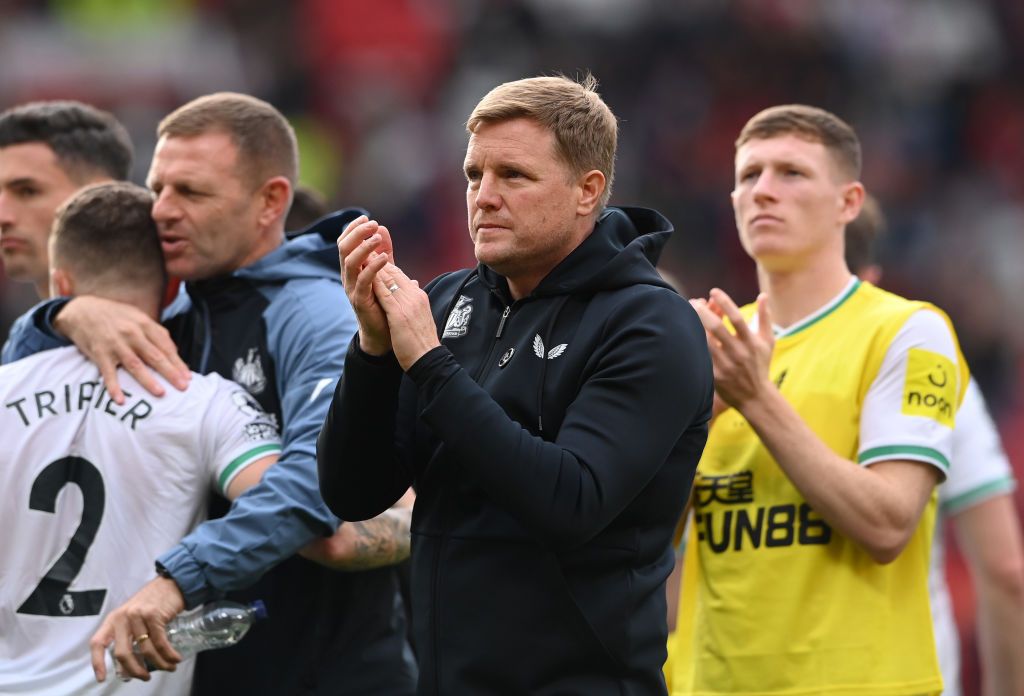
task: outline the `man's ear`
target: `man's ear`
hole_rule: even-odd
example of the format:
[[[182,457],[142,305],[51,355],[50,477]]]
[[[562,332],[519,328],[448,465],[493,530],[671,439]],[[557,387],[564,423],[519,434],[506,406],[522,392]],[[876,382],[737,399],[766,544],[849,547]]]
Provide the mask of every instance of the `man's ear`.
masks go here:
[[[73,296],[75,287],[73,278],[64,268],[55,267],[50,270],[50,294],[54,297],[69,297]]]
[[[584,217],[593,214],[599,205],[607,184],[604,174],[598,170],[591,170],[581,175],[577,183],[580,188],[580,195],[577,206],[577,214]]]
[[[848,224],[857,218],[859,214],[865,198],[865,190],[863,185],[859,182],[851,182],[843,187],[840,202],[840,218],[843,225]]]
[[[262,205],[260,212],[259,221],[261,225],[269,226],[279,219],[283,220],[287,214],[292,200],[292,186],[288,179],[282,176],[276,176],[266,181],[262,186],[259,193]]]

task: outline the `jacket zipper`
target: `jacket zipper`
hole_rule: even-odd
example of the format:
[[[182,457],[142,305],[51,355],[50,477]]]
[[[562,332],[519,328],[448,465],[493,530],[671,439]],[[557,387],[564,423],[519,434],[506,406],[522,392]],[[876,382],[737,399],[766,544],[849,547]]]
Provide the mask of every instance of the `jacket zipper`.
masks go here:
[[[437,544],[432,571],[433,577],[433,597],[434,609],[432,617],[432,632],[434,640],[433,654],[434,672],[434,694],[441,694],[441,657],[438,647],[440,643],[440,630],[439,626],[440,564],[441,556],[447,543],[448,507],[443,507],[444,520],[442,526],[442,535]],[[473,378],[478,384],[482,384],[483,379],[487,373],[493,357],[494,349],[503,334],[506,322],[510,316],[514,302],[505,306],[499,321],[495,336],[489,349],[486,358]]]
[[[510,313],[511,309],[511,305],[506,306],[501,316],[500,320],[495,337],[496,339],[500,339],[503,333],[505,323]]]

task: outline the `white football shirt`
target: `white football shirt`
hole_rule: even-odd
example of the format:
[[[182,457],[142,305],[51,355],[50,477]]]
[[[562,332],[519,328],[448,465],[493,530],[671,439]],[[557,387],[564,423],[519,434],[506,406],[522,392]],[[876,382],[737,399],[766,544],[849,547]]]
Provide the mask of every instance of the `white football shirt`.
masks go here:
[[[961,693],[959,639],[944,569],[944,520],[993,497],[1010,493],[1015,489],[1015,482],[1009,461],[1002,447],[997,430],[987,410],[982,394],[972,378],[957,415],[953,439],[953,456],[947,480],[939,488],[940,515],[936,525],[930,562],[929,581],[934,628],[938,656],[945,686],[944,695],[957,696]]]
[[[104,389],[97,368],[72,347],[44,352],[0,368],[0,599],[0,694],[182,694],[188,692],[194,660],[182,663],[174,673],[154,672],[152,681],[122,683],[111,670],[104,686],[95,682],[87,644],[107,612],[121,605],[154,576],[154,559],[175,544],[204,518],[210,489],[223,493],[242,468],[281,449],[277,424],[241,387],[216,375],[194,375],[185,393],[167,385],[164,398],[152,397],[124,370],[118,375],[127,401],[119,407]]]

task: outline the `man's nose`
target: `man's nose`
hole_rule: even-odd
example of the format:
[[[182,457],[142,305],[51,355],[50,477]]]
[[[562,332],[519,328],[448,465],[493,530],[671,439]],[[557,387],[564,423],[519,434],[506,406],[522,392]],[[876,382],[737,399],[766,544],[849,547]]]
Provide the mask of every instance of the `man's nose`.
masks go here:
[[[751,189],[751,193],[755,200],[760,200],[775,199],[776,195],[776,180],[774,175],[770,172],[761,172]]]
[[[12,203],[12,197],[7,191],[0,191],[0,229],[6,229],[12,226],[15,222],[14,207]]]
[[[498,187],[498,183],[496,177],[492,174],[487,173],[481,176],[479,185],[476,192],[476,204],[478,208],[494,210],[501,207],[502,199]]]
[[[165,190],[158,194],[155,198],[151,212],[153,219],[159,223],[173,220],[180,216],[180,209],[173,199],[173,195]]]

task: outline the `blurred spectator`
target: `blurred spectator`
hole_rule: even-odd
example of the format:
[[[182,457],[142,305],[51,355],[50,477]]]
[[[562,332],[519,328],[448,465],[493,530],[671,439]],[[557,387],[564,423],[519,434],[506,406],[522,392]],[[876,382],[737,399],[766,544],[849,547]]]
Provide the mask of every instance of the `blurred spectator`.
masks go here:
[[[285,222],[285,230],[290,231],[300,231],[328,213],[328,208],[326,200],[323,194],[313,188],[299,184],[294,191],[292,204],[288,212]]]

